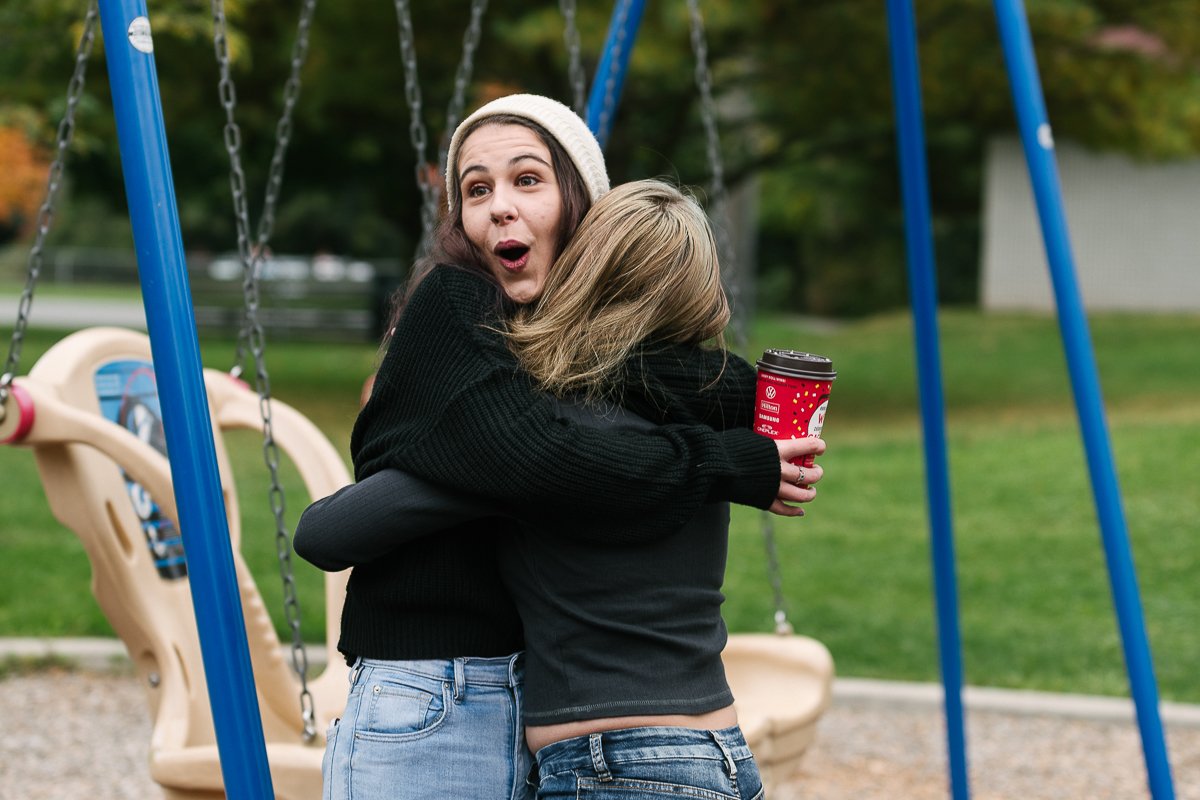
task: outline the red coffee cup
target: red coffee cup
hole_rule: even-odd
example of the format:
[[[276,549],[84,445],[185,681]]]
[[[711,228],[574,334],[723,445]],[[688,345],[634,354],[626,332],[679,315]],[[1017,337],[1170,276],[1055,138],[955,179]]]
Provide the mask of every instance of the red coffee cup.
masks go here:
[[[829,358],[809,353],[779,349],[767,349],[757,363],[758,370],[755,431],[774,439],[818,438],[822,432],[832,383],[837,375]],[[808,455],[791,462],[799,466],[813,466],[814,456]]]

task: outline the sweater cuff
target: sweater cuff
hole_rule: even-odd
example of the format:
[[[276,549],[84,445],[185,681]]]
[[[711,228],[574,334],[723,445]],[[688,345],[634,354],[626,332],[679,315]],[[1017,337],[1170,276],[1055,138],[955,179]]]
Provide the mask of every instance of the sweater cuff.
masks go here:
[[[778,494],[781,475],[778,449],[772,439],[748,429],[738,428],[720,432],[732,470],[730,474],[714,481],[708,497],[710,501],[727,501],[766,510],[773,503]]]

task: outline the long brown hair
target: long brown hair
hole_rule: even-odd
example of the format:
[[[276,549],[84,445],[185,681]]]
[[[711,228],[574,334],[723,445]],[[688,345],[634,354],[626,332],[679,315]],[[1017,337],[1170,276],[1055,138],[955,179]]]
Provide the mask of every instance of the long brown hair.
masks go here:
[[[462,221],[462,198],[458,175],[458,163],[446,165],[448,172],[454,176],[448,211],[441,218],[435,231],[429,252],[415,263],[404,286],[397,290],[391,300],[392,309],[384,337],[386,344],[404,306],[421,281],[437,264],[446,264],[477,271],[492,281],[493,277],[483,259],[483,255],[467,236]],[[563,206],[554,254],[556,259],[564,249],[592,204],[586,185],[565,149],[544,127],[526,118],[508,114],[498,114],[478,119],[462,133],[462,142],[478,129],[490,125],[519,125],[531,130],[549,150]]]
[[[663,181],[643,180],[617,186],[596,202],[550,273],[538,303],[518,309],[509,321],[506,336],[523,369],[536,380],[540,388],[555,395],[580,394],[587,400],[613,399],[624,363],[642,342],[702,343],[713,338],[723,348],[723,332],[730,319],[729,305],[721,283],[717,247],[705,213],[695,199]]]

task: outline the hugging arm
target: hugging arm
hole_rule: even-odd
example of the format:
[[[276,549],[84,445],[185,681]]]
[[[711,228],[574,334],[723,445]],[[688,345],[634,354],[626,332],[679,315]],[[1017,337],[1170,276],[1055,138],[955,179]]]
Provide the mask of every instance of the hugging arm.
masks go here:
[[[782,465],[774,442],[745,428],[718,431],[703,424],[666,424],[647,431],[599,430],[557,417],[554,399],[538,391],[487,320],[494,309],[494,292],[482,279],[452,268],[439,268],[423,280],[402,315],[380,369],[372,395],[356,423],[351,445],[356,474],[361,479],[390,466],[436,483],[508,504],[530,520],[600,529],[618,524],[640,532],[675,530],[692,517],[704,502],[725,500],[767,509],[779,494]]]
[[[692,344],[667,344],[644,347],[633,357],[625,394],[626,404],[645,418],[657,421],[694,421],[721,431],[736,428],[751,429],[754,424],[757,375],[755,367],[735,353],[714,349],[705,349]]]
[[[322,570],[333,572],[369,562],[412,540],[461,523],[496,515],[500,504],[451,490],[395,469],[385,469],[314,502],[303,511],[296,527],[293,544],[296,553]]]

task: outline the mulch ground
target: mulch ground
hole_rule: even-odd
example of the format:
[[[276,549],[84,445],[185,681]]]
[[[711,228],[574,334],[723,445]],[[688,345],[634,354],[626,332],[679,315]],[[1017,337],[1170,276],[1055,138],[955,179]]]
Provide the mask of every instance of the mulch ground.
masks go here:
[[[0,680],[0,704],[4,734],[0,739],[0,800],[138,800],[162,797],[146,770],[146,753],[151,730],[144,693],[130,674],[49,670]],[[968,713],[967,725],[972,799],[977,800],[1139,800],[1150,798],[1136,725],[988,711]],[[937,709],[889,705],[876,701],[838,701],[821,721],[818,741],[798,768],[772,789],[772,800],[941,800],[948,798],[943,721]],[[1200,800],[1200,727],[1167,729],[1176,793],[1178,800]]]

